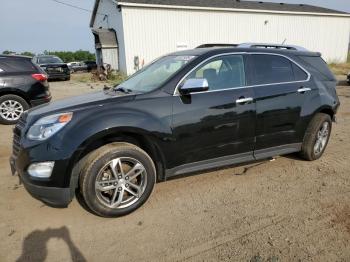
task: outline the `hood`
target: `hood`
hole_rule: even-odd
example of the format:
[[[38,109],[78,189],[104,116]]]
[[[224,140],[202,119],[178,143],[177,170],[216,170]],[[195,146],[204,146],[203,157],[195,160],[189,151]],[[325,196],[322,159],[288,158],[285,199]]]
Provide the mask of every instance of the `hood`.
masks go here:
[[[60,100],[39,106],[29,110],[29,115],[33,117],[38,116],[44,116],[57,113],[64,112],[68,112],[72,111],[72,112],[91,107],[104,106],[110,103],[117,103],[134,100],[135,95],[119,93],[110,93],[102,91],[97,92],[81,95]]]

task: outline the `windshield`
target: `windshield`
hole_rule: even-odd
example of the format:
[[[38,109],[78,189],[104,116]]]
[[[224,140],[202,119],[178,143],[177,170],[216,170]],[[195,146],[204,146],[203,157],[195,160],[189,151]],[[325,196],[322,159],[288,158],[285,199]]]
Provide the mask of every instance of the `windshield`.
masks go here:
[[[38,60],[39,64],[48,64],[59,63],[63,63],[63,62],[60,58],[56,57],[40,57]]]
[[[195,56],[166,56],[157,60],[149,65],[143,69],[137,72],[125,81],[118,86],[118,87],[135,92],[139,92],[144,93],[152,91],[158,88],[166,81],[177,72],[185,66],[188,62],[192,60]]]

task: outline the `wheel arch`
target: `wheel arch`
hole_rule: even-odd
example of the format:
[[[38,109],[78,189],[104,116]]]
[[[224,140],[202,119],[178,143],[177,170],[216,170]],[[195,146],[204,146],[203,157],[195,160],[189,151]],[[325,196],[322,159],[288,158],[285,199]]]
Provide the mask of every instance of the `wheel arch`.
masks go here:
[[[333,122],[335,120],[334,118],[336,113],[334,109],[330,106],[328,106],[326,105],[321,107],[315,111],[314,116],[318,113],[322,113],[326,114],[330,116]]]
[[[105,145],[115,142],[126,142],[135,145],[139,147],[143,150],[150,156],[154,163],[156,168],[157,174],[157,180],[162,182],[165,178],[165,161],[164,156],[161,151],[159,146],[154,137],[146,131],[135,128],[129,129],[118,129],[113,131],[113,132],[105,130],[98,133],[87,139],[79,146],[77,151],[73,155],[70,160],[69,167],[71,174],[71,183],[74,184],[70,186],[77,189],[79,176],[80,166],[75,171],[75,167],[83,160],[85,156],[97,149]]]
[[[30,100],[25,93],[26,92],[19,91],[21,90],[9,89],[0,89],[0,97],[4,96],[5,95],[15,95],[20,97],[25,100],[28,104],[30,107],[31,105]]]

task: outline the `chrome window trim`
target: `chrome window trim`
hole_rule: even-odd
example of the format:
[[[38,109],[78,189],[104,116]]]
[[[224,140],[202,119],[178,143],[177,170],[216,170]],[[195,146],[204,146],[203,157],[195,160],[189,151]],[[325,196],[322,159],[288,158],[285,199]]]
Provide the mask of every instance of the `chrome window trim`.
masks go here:
[[[249,88],[254,87],[267,86],[283,84],[300,83],[302,83],[309,82],[311,78],[311,74],[302,66],[297,62],[291,58],[282,54],[271,53],[261,52],[232,52],[228,53],[224,53],[215,55],[208,58],[204,60],[188,72],[177,84],[174,91],[173,96],[180,96],[180,94],[178,90],[180,85],[188,75],[189,75],[199,67],[201,66],[210,60],[215,58],[217,57],[233,55],[242,55],[246,54],[253,55],[271,55],[283,57],[287,59],[291,62],[293,63],[301,69],[307,74],[307,78],[306,80],[302,80],[285,82],[279,82],[267,84],[253,85],[238,87],[229,88],[216,90],[210,90],[201,92],[191,93],[189,94],[196,94],[207,93],[223,91],[238,89]]]

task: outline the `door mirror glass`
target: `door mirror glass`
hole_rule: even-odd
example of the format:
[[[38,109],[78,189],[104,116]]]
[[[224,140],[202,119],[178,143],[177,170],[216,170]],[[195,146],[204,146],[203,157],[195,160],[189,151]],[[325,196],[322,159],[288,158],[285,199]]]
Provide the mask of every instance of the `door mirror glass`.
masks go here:
[[[206,91],[209,89],[209,85],[207,80],[204,78],[194,78],[186,80],[180,89],[180,93],[182,94],[186,94],[198,92]]]

